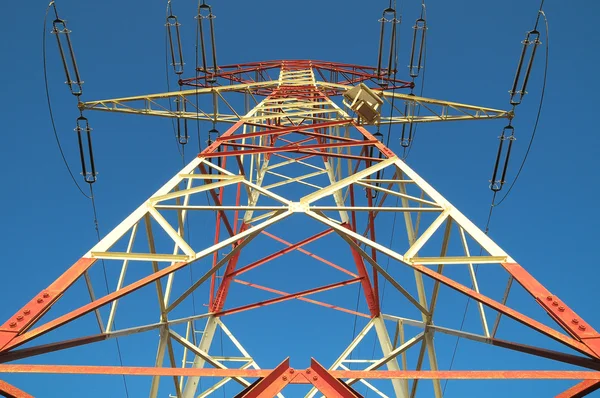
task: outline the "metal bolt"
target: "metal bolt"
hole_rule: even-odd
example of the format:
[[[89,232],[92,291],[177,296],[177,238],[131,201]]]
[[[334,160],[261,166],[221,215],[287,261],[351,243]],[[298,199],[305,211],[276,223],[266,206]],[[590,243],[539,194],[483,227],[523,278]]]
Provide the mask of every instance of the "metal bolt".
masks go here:
[[[25,318],[21,315],[19,315],[16,317],[17,321],[21,321]]]
[[[578,324],[579,322],[580,321],[576,318],[575,317],[572,321],[573,324]]]
[[[558,308],[560,312],[564,312],[565,311],[565,307],[563,306],[559,306],[559,308]]]
[[[284,376],[282,377],[283,381],[287,381],[287,376]]]
[[[318,378],[317,376],[313,376],[313,380],[315,381],[319,379]]]
[[[553,298],[550,294],[548,297],[547,295],[547,300],[550,301],[554,300],[553,299]]]
[[[552,306],[558,306],[559,305],[558,301],[554,301],[552,304],[554,305]]]
[[[310,374],[311,372],[310,368],[309,370],[308,368],[306,371],[307,374]]]
[[[43,301],[44,301],[41,297],[37,299],[37,303],[43,303]]]
[[[586,326],[584,325],[579,325],[579,329],[582,331],[585,331],[586,330]]]
[[[49,293],[44,293],[43,296],[45,298],[49,298],[50,297]]]
[[[24,309],[23,312],[24,315],[29,315],[31,311],[28,309]]]
[[[291,374],[295,373],[295,370],[294,369],[290,369],[289,372]]]
[[[13,321],[11,322],[10,322],[9,326],[12,328],[16,327],[17,323]]]

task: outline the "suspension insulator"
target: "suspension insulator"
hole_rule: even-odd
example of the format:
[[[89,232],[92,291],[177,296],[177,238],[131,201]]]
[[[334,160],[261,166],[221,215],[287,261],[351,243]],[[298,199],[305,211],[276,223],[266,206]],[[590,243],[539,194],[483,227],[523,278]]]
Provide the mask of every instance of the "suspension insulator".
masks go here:
[[[176,109],[178,117],[177,118],[177,137],[179,144],[183,145],[187,144],[189,139],[188,128],[188,121],[186,118],[182,118],[181,114],[186,112],[186,103],[184,98],[177,98],[175,101],[176,105]]]
[[[416,101],[406,101],[405,103],[404,114],[406,118],[411,121],[407,123],[402,124],[402,130],[401,134],[400,143],[403,148],[408,148],[411,144],[413,139],[414,127],[413,119],[415,115]]]
[[[166,22],[168,41],[173,69],[175,74],[180,75],[184,72],[184,65],[183,52],[181,40],[180,29],[180,24],[176,16],[171,14],[167,17]]]
[[[202,59],[202,71],[207,74],[207,82],[212,83],[216,82],[216,75],[218,68],[217,64],[216,45],[214,26],[214,20],[216,17],[212,11],[212,7],[203,3],[198,6],[198,14],[196,17],[198,24],[199,39]],[[205,31],[206,27],[204,21],[208,19],[209,23],[208,29],[209,29],[212,66],[210,68],[207,63],[207,46],[205,42],[206,35]]]
[[[381,143],[385,142],[384,141],[384,137],[382,133],[378,130],[373,136]],[[374,156],[375,146],[373,143],[370,147],[369,155],[372,159]],[[378,194],[378,190],[374,190],[371,194],[371,198],[373,199],[377,198]],[[381,170],[378,170],[376,174],[376,179],[380,179],[381,175]],[[378,152],[377,158],[380,159],[382,158],[382,153],[379,149]],[[374,185],[378,187],[381,185],[377,181]],[[367,198],[368,196],[368,192],[372,191],[368,189],[367,194]]]
[[[516,73],[512,88],[509,92],[510,94],[510,101],[512,105],[519,105],[527,92],[526,89],[530,76],[538,46],[541,44],[540,37],[540,33],[536,30],[532,30],[527,33],[524,41],[522,42],[523,46]],[[523,74],[523,67],[527,64],[527,65]]]
[[[413,28],[413,38],[410,61],[409,68],[409,74],[413,79],[418,77],[423,66],[423,62],[425,46],[427,26],[424,18],[417,19]]]
[[[374,136],[379,142],[383,142],[383,134],[378,131],[374,134]]]
[[[77,120],[75,130],[78,136],[78,140],[82,172],[85,182],[92,184],[96,181],[96,171],[92,146],[91,133],[92,129],[90,128],[88,119],[81,115]]]
[[[391,79],[391,74],[395,72],[395,65],[393,65],[395,49],[397,29],[396,25],[400,22],[397,18],[396,10],[392,8],[388,8],[383,11],[382,17],[379,21],[381,24],[381,28],[378,57],[377,70],[377,76],[381,78],[379,85],[385,85],[383,78]],[[383,61],[384,55],[384,44],[386,40],[386,24],[391,23],[391,31],[389,35],[389,51],[387,61],[387,69],[384,75],[382,69],[384,64]]]
[[[501,190],[505,182],[506,174],[510,158],[512,146],[513,143],[516,139],[514,135],[514,127],[508,125],[503,130],[499,140],[500,140],[495,164],[491,180],[490,181],[490,189],[495,192],[497,192]],[[503,145],[505,141],[509,141],[507,145]],[[500,179],[498,176],[500,169],[501,171]]]
[[[402,124],[402,132],[400,141],[401,147],[406,148],[407,148],[411,145],[413,138],[414,124],[412,123]]]
[[[82,88],[83,82],[81,79],[76,60],[75,55],[70,36],[71,31],[68,29],[65,21],[57,17],[53,22],[52,34],[55,34],[66,77],[66,83],[69,87],[72,94],[78,97],[82,94]]]
[[[220,136],[220,132],[215,128],[217,127],[213,127],[208,133],[209,139],[209,145],[216,141],[219,136]],[[220,168],[221,166],[221,159],[219,156],[217,159],[217,164]],[[221,148],[220,145],[217,149],[217,153],[221,151]]]

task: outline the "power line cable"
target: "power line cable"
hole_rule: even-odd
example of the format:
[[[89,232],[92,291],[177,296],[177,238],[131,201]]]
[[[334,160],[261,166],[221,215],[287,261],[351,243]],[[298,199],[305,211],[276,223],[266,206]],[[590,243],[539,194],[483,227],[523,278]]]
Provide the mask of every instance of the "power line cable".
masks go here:
[[[94,226],[98,242],[102,241],[99,228],[99,226],[96,203],[93,188],[93,184],[89,184],[90,190],[90,195],[93,213],[94,221]],[[107,294],[111,293],[110,292],[107,273],[105,264],[104,259],[101,259],[103,273]],[[115,340],[119,362],[121,367],[123,367],[123,362],[121,350],[119,340],[119,338],[115,338]],[[126,397],[129,397],[128,387],[125,375],[122,375],[125,393]],[[116,324],[113,318],[113,324],[116,328]]]
[[[545,62],[542,89],[540,97],[540,101],[532,134],[526,153],[517,173],[507,192],[498,203],[495,202],[498,191],[494,191],[484,233],[488,236],[490,224],[495,207],[499,206],[509,195],[523,169],[535,138],[540,119],[544,101],[546,88],[549,60],[549,26],[547,17],[543,10],[544,0],[542,0],[541,3],[536,20],[534,30],[537,30],[540,16],[544,16],[546,35],[545,58]],[[458,336],[456,342],[451,359],[449,370],[452,370],[460,339]],[[465,322],[467,313],[471,298],[469,297],[466,304],[461,323],[460,329],[462,332]],[[443,390],[444,395],[449,380],[446,379]],[[483,251],[483,246],[480,251],[480,256]],[[478,269],[476,265],[475,273],[476,275]]]
[[[43,68],[45,88],[47,102],[52,128],[56,142],[64,164],[73,182],[81,194],[88,199],[90,199],[93,213],[93,221],[98,243],[101,240],[95,198],[92,183],[89,183],[90,193],[91,194],[87,195],[76,180],[66,159],[58,134],[53,111],[49,87],[47,64],[47,42],[46,38],[47,30],[47,21],[50,8],[54,6],[56,17],[58,20],[58,15],[54,1],[51,1],[46,10],[43,25],[42,49],[43,59]],[[107,294],[110,292],[106,268],[104,260],[101,260],[104,278]],[[123,362],[119,339],[115,338],[119,363],[122,368]],[[126,397],[129,398],[129,391],[125,375],[122,375],[124,388]]]
[[[425,39],[423,43],[424,48],[423,55],[423,72],[421,80],[421,84],[419,96],[422,97],[424,92],[426,78],[427,68],[427,34],[425,34]],[[419,122],[414,126],[414,130],[412,140],[408,148],[404,148],[402,160],[406,161],[412,150],[416,136],[419,125]],[[424,0],[422,1],[421,18],[427,19],[427,13],[426,4]],[[417,116],[420,116],[421,107],[419,104],[417,112]]]
[[[504,202],[511,192],[523,170],[526,163],[535,139],[544,103],[547,80],[549,61],[549,26],[547,18],[543,10],[540,10],[538,14],[544,16],[546,34],[545,57],[545,62],[542,88],[539,105],[535,122],[531,137],[525,154],[518,171],[515,177],[506,193],[499,202],[493,206],[498,206]]]
[[[494,192],[492,198],[489,208],[488,216],[485,229],[484,231],[485,235],[489,235],[489,229],[493,213],[495,206],[494,204],[497,193],[498,192]],[[472,298],[468,297],[463,314],[459,330],[462,331],[463,330],[471,299]],[[450,363],[449,370],[452,370],[460,341],[460,337],[457,337]],[[449,380],[447,378],[444,383],[442,395],[444,397],[447,386]],[[478,266],[476,263],[474,272],[477,276]],[[480,250],[479,256],[481,256],[483,252],[483,246]]]
[[[76,180],[65,156],[57,130],[51,100],[48,77],[47,66],[47,51],[46,46],[47,24],[47,20],[50,9],[54,4],[55,2],[51,0],[46,10],[43,25],[43,34],[42,39],[43,43],[42,47],[43,59],[43,70],[46,96],[49,113],[53,132],[57,146],[64,164],[74,184],[82,195],[88,199],[93,199],[86,194]]]
[[[169,60],[168,62],[169,44],[168,36],[169,34],[169,27],[168,22],[165,26],[165,75],[167,88],[167,92],[171,92],[170,84],[169,71]],[[171,118],[171,123],[173,131],[173,134],[178,152],[182,156],[182,151],[180,145],[178,141],[174,118]],[[171,2],[172,1],[168,0],[167,5],[166,12],[166,16],[169,17],[171,10]],[[169,106],[169,110],[171,114],[173,111],[171,97],[168,98]]]

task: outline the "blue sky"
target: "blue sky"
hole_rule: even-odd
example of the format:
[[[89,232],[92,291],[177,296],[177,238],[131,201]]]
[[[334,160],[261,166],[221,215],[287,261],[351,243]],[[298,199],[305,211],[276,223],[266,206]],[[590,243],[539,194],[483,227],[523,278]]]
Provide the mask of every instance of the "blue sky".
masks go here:
[[[596,2],[588,1],[546,2],[551,38],[549,77],[543,114],[530,158],[511,196],[495,211],[489,235],[590,324],[600,326],[595,294],[598,212],[593,210],[599,166],[595,115],[599,82],[595,79],[599,37],[595,25],[600,8]],[[2,25],[4,62],[0,66],[3,91],[0,171],[3,181],[1,238],[3,276],[0,282],[0,318],[6,319],[95,244],[95,234],[89,202],[76,191],[65,170],[51,132],[43,84],[41,39],[45,2],[13,2],[7,5],[11,21]],[[215,3],[218,55],[220,64],[277,59],[317,59],[372,65],[376,62],[379,16],[386,2],[330,1],[281,2],[281,1]],[[429,0],[428,4],[428,56],[424,96],[508,109],[508,94],[523,38],[534,22],[539,2],[511,0],[499,2]],[[57,3],[62,17],[69,20],[87,100],[166,91],[164,49],[164,2],[119,1],[87,2],[63,0]],[[106,233],[179,169],[181,162],[173,141],[170,121],[90,113],[100,181],[95,185],[101,231]],[[408,164],[480,227],[485,225],[491,193],[487,187],[503,121],[427,125],[421,128]],[[48,41],[48,65],[55,116],[68,160],[77,173],[79,169],[73,128],[78,112],[64,81],[54,41]],[[515,175],[531,134],[540,94],[543,56],[539,55],[525,103],[518,108],[515,123],[517,137],[508,180]],[[48,393],[53,378],[40,376],[36,384],[21,376],[5,378],[37,396],[77,396],[77,388],[109,387],[112,396],[124,396],[119,379],[60,377],[74,384],[61,383]],[[399,77],[407,74],[410,28],[419,11],[419,1],[404,1]],[[193,58],[193,1],[174,0],[173,6],[182,23],[187,60]],[[337,351],[325,342],[338,337],[326,331],[323,338],[310,337],[288,354],[299,356],[297,367],[307,366],[304,348],[324,353],[324,362]],[[122,343],[125,364],[134,364],[154,355],[155,341],[150,337],[149,348]],[[117,364],[113,344],[101,350],[61,358],[79,363],[94,363],[96,354],[105,363]],[[280,327],[283,318],[292,329],[298,320],[289,314],[300,304],[294,303],[271,318],[263,319],[265,329]],[[454,366],[464,369],[473,368],[478,348],[462,343]],[[515,395],[534,389],[542,396],[556,390],[557,383],[518,384]],[[286,339],[280,338],[265,358],[266,366],[274,366],[288,353],[276,352]],[[448,385],[447,397],[462,397],[470,388],[463,383],[453,382]],[[261,348],[259,331],[248,330],[246,338],[250,345]],[[130,381],[130,388],[143,396],[147,384],[139,379]],[[513,356],[498,356],[498,368],[514,366]],[[527,367],[545,367],[547,362],[526,358]],[[451,357],[447,351],[440,360],[440,367],[447,367]],[[253,319],[243,318],[234,322],[241,330]],[[348,327],[345,339],[351,338],[352,318],[343,318]],[[399,150],[398,139],[392,139],[391,150]],[[506,386],[498,381],[484,386]],[[316,321],[329,315],[317,314]]]

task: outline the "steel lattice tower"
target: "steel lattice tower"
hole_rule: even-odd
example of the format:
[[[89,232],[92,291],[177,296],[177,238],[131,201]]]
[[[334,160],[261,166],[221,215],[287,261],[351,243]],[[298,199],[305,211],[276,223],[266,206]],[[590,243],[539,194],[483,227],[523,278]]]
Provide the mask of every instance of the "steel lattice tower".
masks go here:
[[[290,383],[312,385],[307,397],[316,396],[317,390],[329,397],[360,397],[351,387],[363,382],[381,395],[401,397],[425,396],[425,378],[435,398],[442,397],[442,379],[564,379],[584,380],[559,397],[577,397],[595,389],[600,381],[600,335],[538,281],[386,146],[379,127],[395,124],[512,118],[511,112],[420,97],[403,93],[412,84],[390,78],[381,86],[363,84],[379,78],[375,68],[327,62],[301,60],[260,62],[219,67],[217,75],[202,74],[182,81],[183,91],[81,103],[81,109],[177,118],[179,122],[198,120],[230,127],[220,135],[214,128],[209,145],[63,274],[0,327],[0,372],[150,375],[149,397],[158,397],[159,387],[167,385],[175,397],[207,396],[225,383],[239,384],[239,397],[273,397]],[[259,369],[261,354],[244,349],[244,331],[226,328],[227,318],[253,310],[257,324],[269,305],[285,305],[302,300],[308,312],[293,316],[308,316],[315,305],[366,319],[363,326],[327,370],[314,360],[309,369],[294,371],[286,360],[273,370]],[[435,336],[447,335],[582,367],[590,371],[446,371],[438,368]],[[144,332],[159,336],[155,362],[146,367],[39,365],[16,365],[9,362],[116,338],[128,343]],[[503,322],[515,322],[529,331],[559,343],[574,354],[541,348],[495,337]],[[444,326],[453,297],[470,297],[481,319],[478,330],[463,330]],[[153,293],[153,321],[119,328],[121,303],[143,294]],[[101,333],[38,345],[39,338],[86,316],[97,318]],[[508,306],[509,291],[519,284],[555,323],[553,328]],[[79,279],[89,282],[91,301],[77,304],[71,311],[51,317],[44,316],[66,291]],[[294,291],[263,283],[257,270],[274,266],[313,285]],[[118,272],[105,296],[94,288],[87,272],[103,265]],[[360,285],[369,312],[355,311],[353,302],[329,302],[348,285]],[[351,355],[364,338],[374,334],[381,356],[372,360]],[[477,266],[493,268],[498,275],[496,289],[478,284]],[[223,333],[238,352],[234,354],[214,355],[215,333]],[[199,293],[208,294],[208,306],[190,314],[189,303]],[[393,312],[382,312],[383,284],[394,302]],[[29,396],[11,386],[0,384],[6,396]],[[199,387],[200,377],[221,377],[215,386]],[[376,387],[376,379],[387,379],[387,390]],[[382,107],[394,106],[394,116],[385,116]],[[292,253],[303,256],[303,260],[286,260]],[[173,99],[178,104],[174,111],[165,104]],[[197,107],[196,95],[207,105]],[[187,271],[195,266],[191,283]],[[316,327],[307,321],[307,333]],[[399,219],[393,233],[391,220]],[[193,227],[194,239],[185,233]]]

